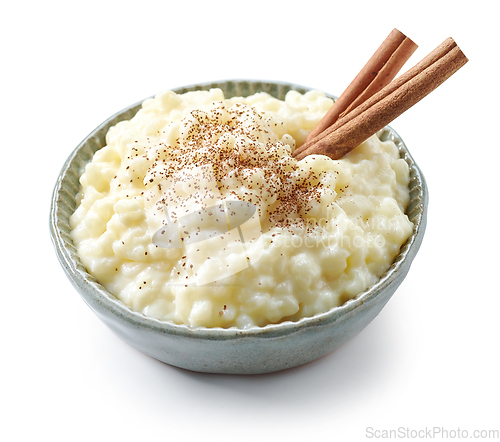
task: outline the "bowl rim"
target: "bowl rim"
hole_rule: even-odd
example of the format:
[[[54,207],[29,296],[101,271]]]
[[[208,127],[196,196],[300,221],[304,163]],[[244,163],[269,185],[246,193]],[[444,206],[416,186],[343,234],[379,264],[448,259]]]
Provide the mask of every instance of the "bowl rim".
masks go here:
[[[74,286],[80,288],[79,292],[86,303],[92,308],[92,304],[96,304],[116,317],[136,327],[146,328],[156,332],[205,340],[225,340],[246,338],[273,338],[294,333],[308,328],[328,325],[354,314],[357,310],[374,302],[383,291],[396,280],[404,278],[406,274],[405,263],[412,260],[421,244],[425,230],[428,201],[428,188],[423,174],[410,153],[404,142],[395,130],[387,126],[379,132],[387,131],[396,143],[401,157],[408,163],[410,170],[410,180],[415,179],[416,183],[413,189],[417,189],[421,202],[422,211],[414,223],[414,230],[391,265],[376,283],[343,304],[311,317],[304,317],[296,321],[285,321],[260,327],[256,326],[247,329],[214,327],[193,327],[147,316],[133,310],[106,290],[94,277],[87,272],[79,260],[76,251],[71,251],[67,246],[74,246],[70,237],[66,238],[58,224],[60,207],[59,203],[63,184],[69,169],[86,143],[107,126],[111,127],[110,123],[135,108],[139,110],[143,102],[150,96],[124,108],[108,118],[94,129],[78,144],[67,158],[60,171],[52,193],[49,222],[51,238],[59,260],[68,278]],[[247,80],[235,79],[198,83],[171,89],[179,94],[193,90],[207,90],[228,83],[245,83],[255,85],[276,85],[302,92],[317,89],[286,82],[261,80]],[[336,100],[336,96],[325,93],[329,97]]]

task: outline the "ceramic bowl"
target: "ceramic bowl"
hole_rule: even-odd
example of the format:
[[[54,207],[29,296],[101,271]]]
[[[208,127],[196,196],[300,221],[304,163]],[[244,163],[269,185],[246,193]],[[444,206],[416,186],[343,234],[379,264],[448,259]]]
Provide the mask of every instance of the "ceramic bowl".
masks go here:
[[[50,227],[52,240],[59,260],[67,276],[82,298],[101,320],[118,336],[133,347],[150,356],[171,365],[194,371],[217,373],[250,374],[273,372],[300,365],[321,357],[335,350],[364,329],[377,315],[392,296],[407,274],[422,241],[425,229],[428,197],[426,184],[422,174],[400,137],[389,126],[378,133],[382,140],[392,139],[398,147],[401,157],[408,163],[410,170],[410,201],[406,213],[414,224],[414,231],[388,270],[375,285],[348,302],[325,313],[296,321],[242,330],[234,328],[192,328],[150,318],[133,311],[103,288],[87,271],[80,260],[70,235],[69,218],[75,209],[80,177],[86,164],[90,161],[94,153],[105,145],[105,135],[110,127],[123,120],[130,119],[140,109],[141,103],[137,103],[115,114],[90,133],[73,151],[63,166],[53,191],[50,215]],[[265,91],[282,100],[291,88],[303,93],[310,89],[297,85],[272,82],[235,80],[193,85],[176,89],[178,93],[220,87],[227,97],[249,95],[259,91]]]

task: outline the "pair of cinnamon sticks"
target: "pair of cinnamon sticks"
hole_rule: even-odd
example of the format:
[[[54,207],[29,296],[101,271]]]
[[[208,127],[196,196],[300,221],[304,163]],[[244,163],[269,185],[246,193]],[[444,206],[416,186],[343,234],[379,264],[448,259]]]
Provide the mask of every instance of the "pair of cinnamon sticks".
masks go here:
[[[469,61],[451,37],[447,39],[419,63],[393,81],[398,72],[416,49],[417,45],[395,28],[340,97],[335,102],[333,106],[313,130],[303,144],[294,151],[293,155],[298,161],[312,154],[326,155],[334,159],[339,159],[392,121],[435,89]]]

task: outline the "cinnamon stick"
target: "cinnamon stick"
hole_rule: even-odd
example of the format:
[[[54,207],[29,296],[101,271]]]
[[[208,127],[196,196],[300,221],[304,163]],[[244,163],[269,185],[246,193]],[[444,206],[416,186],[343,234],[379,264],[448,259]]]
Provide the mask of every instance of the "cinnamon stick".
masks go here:
[[[371,136],[380,130],[439,86],[465,64],[469,61],[452,38],[448,38],[419,63],[353,110],[341,118],[333,125],[318,136],[306,143],[294,152],[293,156],[298,160],[312,154],[323,154],[335,159],[340,158]]]
[[[336,100],[334,104],[323,118],[310,133],[306,141],[312,139],[335,122],[342,113],[357,106],[378,91],[391,82],[404,64],[410,57],[417,48],[416,44],[397,29],[393,29],[388,36],[340,97]]]

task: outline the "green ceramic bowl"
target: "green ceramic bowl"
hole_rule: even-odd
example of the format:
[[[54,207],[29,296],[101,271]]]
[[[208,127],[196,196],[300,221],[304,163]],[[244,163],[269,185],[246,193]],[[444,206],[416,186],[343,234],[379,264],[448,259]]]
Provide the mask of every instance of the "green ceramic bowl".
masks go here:
[[[123,120],[130,119],[140,109],[141,103],[137,103],[115,114],[90,133],[73,151],[63,166],[54,188],[50,213],[50,228],[52,240],[59,260],[68,278],[86,303],[113,332],[133,347],[150,356],[171,365],[199,372],[250,374],[273,372],[300,365],[321,357],[335,350],[364,329],[378,314],[394,293],[405,277],[422,241],[425,229],[428,198],[427,187],[423,176],[400,137],[389,126],[378,133],[382,140],[392,139],[398,147],[402,158],[408,163],[410,170],[410,201],[406,213],[414,224],[414,231],[388,270],[377,283],[354,299],[325,313],[293,322],[288,322],[243,330],[232,328],[192,328],[150,318],[133,311],[103,288],[87,271],[81,262],[70,236],[69,218],[75,209],[80,177],[86,164],[90,161],[94,153],[105,145],[105,135],[110,127]],[[234,80],[194,85],[175,89],[179,93],[195,90],[206,90],[216,87],[221,88],[227,97],[249,95],[259,91],[265,91],[282,100],[291,88],[303,93],[310,88],[285,83]]]

